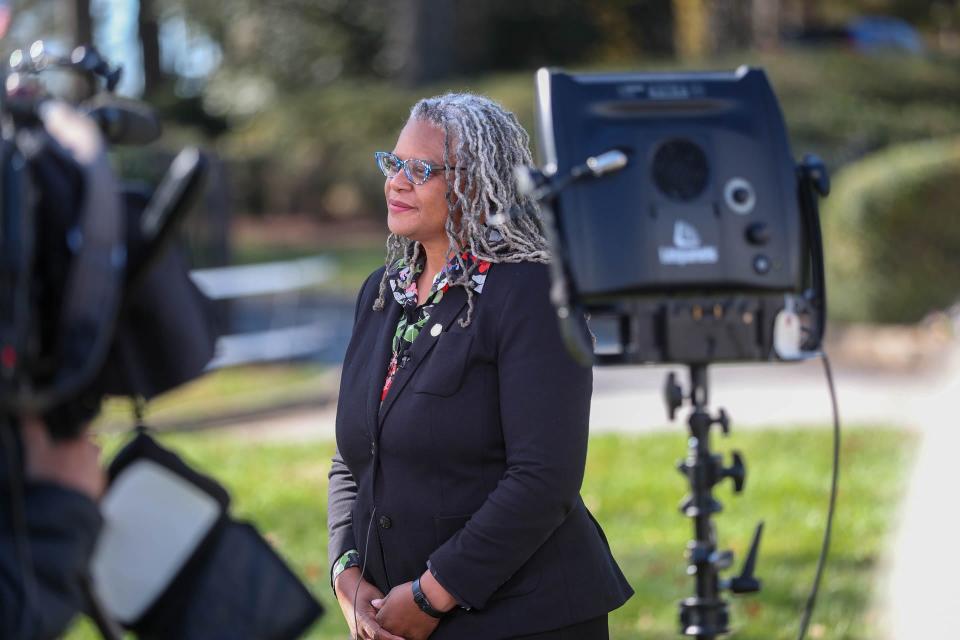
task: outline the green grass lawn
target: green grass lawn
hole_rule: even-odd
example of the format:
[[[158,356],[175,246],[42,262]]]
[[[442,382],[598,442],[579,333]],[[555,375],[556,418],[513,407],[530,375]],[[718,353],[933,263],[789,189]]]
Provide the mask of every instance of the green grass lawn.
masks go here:
[[[739,432],[719,444],[725,451],[734,446],[744,453],[749,470],[745,493],[735,497],[727,484],[716,492],[726,509],[716,519],[721,547],[735,549],[738,568],[757,519],[767,522],[757,570],[764,583],[762,593],[734,601],[731,611],[735,637],[766,640],[795,638],[801,609],[812,579],[824,525],[829,483],[831,435],[825,428]],[[676,602],[692,592],[692,581],[684,573],[683,553],[692,525],[675,508],[687,487],[672,465],[685,453],[685,436],[678,426],[677,433],[636,436],[599,435],[591,439],[583,497],[604,528],[616,556],[637,594],[611,617],[612,638],[677,638]],[[342,639],[348,635],[328,586],[325,527],[326,479],[332,443],[254,444],[208,432],[165,435],[162,440],[201,468],[215,475],[232,491],[236,516],[252,519],[288,559],[329,611],[307,638]],[[911,434],[889,429],[848,429],[843,440],[840,496],[831,554],[810,637],[836,640],[875,638],[870,611],[882,552],[890,534],[917,439]],[[85,621],[66,637],[72,640],[97,637]],[[121,438],[108,435],[105,450],[115,450]]]
[[[337,370],[326,364],[297,363],[257,364],[224,368],[206,374],[160,396],[145,406],[145,420],[148,425],[159,427],[193,425],[202,424],[211,420],[222,420],[224,416],[250,414],[262,411],[270,411],[279,407],[316,402],[335,396],[338,378]],[[102,412],[95,423],[97,429],[109,431],[123,431],[132,425],[133,406],[128,398],[110,397],[105,401]]]

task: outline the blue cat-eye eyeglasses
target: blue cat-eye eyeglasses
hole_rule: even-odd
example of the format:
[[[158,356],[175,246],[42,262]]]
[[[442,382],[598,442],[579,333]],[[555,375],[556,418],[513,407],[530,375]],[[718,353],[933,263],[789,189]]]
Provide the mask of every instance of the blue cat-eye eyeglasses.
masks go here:
[[[444,170],[444,165],[430,163],[423,160],[412,158],[403,161],[393,153],[379,151],[374,154],[378,168],[385,177],[392,179],[402,170],[409,181],[416,185],[422,185],[429,179],[434,172]],[[456,170],[462,167],[449,167]]]

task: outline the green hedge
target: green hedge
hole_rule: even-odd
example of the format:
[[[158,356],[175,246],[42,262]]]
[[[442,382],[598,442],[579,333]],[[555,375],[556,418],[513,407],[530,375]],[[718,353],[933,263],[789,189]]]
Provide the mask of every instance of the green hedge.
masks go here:
[[[533,68],[527,71],[459,78],[427,87],[407,88],[385,81],[340,80],[325,87],[306,85],[299,91],[279,95],[255,115],[234,116],[231,129],[220,141],[222,155],[233,163],[235,209],[239,212],[295,212],[334,218],[382,214],[382,179],[372,162],[372,151],[391,148],[412,104],[421,97],[453,90],[467,90],[489,95],[516,112],[522,123],[533,131]],[[960,133],[960,58],[942,59],[901,56],[865,56],[833,51],[787,51],[776,54],[745,53],[684,65],[676,61],[646,59],[620,63],[618,69],[672,70],[685,67],[731,69],[745,63],[766,68],[782,105],[796,157],[806,152],[817,152],[833,169],[890,145]]]
[[[835,320],[901,323],[918,321],[931,311],[948,307],[960,298],[960,224],[957,219],[960,200],[960,136],[946,139],[898,145],[874,154],[850,166],[836,176],[833,193],[824,203],[823,213],[830,316]]]
[[[385,83],[344,80],[323,89],[308,89],[285,97],[277,104],[240,125],[223,141],[222,150],[231,161],[236,209],[243,213],[307,213],[335,219],[363,215],[381,215],[383,211],[383,179],[372,160],[374,151],[392,149],[414,103],[422,97],[450,91],[472,91],[493,96],[523,119],[526,126],[532,127],[533,99],[532,74],[490,75],[474,81],[464,80],[452,84],[411,90]]]

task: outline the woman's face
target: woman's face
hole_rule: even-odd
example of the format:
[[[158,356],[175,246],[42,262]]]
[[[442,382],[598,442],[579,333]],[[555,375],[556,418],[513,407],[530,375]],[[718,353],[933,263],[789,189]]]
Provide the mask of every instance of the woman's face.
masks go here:
[[[434,172],[424,184],[416,185],[410,182],[403,171],[399,171],[395,177],[385,179],[384,187],[388,213],[388,228],[393,233],[421,243],[429,250],[435,248],[445,253],[448,242],[445,229],[448,212],[446,197],[446,185],[442,169]],[[412,119],[403,128],[392,152],[403,161],[414,158],[436,165],[443,165],[444,131],[428,122]]]

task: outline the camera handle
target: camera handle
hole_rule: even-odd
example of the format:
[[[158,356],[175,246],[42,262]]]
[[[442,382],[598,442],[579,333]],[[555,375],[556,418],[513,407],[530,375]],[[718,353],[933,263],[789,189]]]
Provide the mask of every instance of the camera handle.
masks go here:
[[[812,307],[815,318],[815,333],[807,338],[806,344],[820,345],[824,336],[826,321],[826,295],[824,258],[819,206],[819,199],[827,197],[830,191],[830,181],[828,172],[823,161],[814,154],[805,154],[797,166],[798,199],[804,231],[810,251],[808,258],[809,288],[803,293]]]
[[[746,468],[740,452],[732,453],[733,462],[728,468],[723,465],[722,455],[710,451],[710,429],[719,424],[724,435],[729,434],[730,422],[728,415],[721,409],[715,417],[708,412],[708,392],[707,365],[703,363],[690,364],[690,393],[685,395],[673,372],[668,375],[664,389],[664,400],[671,420],[687,400],[693,408],[687,420],[690,432],[687,456],[676,467],[690,482],[690,492],[681,503],[680,511],[694,521],[695,538],[687,544],[688,574],[695,579],[695,595],[682,600],[679,605],[680,628],[683,635],[710,640],[729,631],[729,616],[726,602],[721,596],[723,589],[738,594],[760,591],[760,580],[753,575],[764,523],[758,523],[741,575],[721,580],[719,573],[733,564],[733,551],[717,549],[716,532],[711,517],[722,510],[722,505],[712,494],[712,487],[728,478],[733,481],[735,493],[740,493],[745,485]]]

